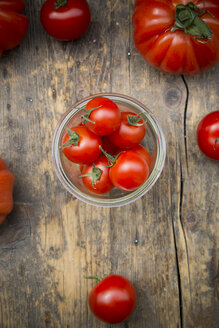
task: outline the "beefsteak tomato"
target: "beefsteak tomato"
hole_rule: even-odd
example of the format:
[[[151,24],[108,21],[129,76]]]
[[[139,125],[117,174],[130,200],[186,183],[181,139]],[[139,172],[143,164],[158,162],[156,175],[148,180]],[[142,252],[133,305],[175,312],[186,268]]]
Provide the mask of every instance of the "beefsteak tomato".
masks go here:
[[[219,61],[219,4],[218,0],[193,0],[192,2],[188,0],[136,0],[133,16],[134,38],[135,46],[139,52],[149,64],[164,72],[179,74],[193,75],[209,69]]]
[[[29,22],[28,18],[19,13],[24,10],[25,6],[24,0],[0,0],[0,56],[4,50],[9,50],[17,46],[22,40],[26,34],[28,28]]]

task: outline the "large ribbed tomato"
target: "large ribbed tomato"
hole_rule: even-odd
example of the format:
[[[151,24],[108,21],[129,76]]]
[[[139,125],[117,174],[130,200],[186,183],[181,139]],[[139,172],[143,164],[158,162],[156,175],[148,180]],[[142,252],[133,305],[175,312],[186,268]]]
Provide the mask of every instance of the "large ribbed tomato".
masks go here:
[[[0,0],[0,55],[4,50],[8,50],[13,48],[17,46],[21,42],[25,35],[27,31],[29,22],[28,18],[20,14],[24,9],[25,5],[24,0]]]
[[[219,0],[195,0],[191,1],[187,0],[136,0],[133,16],[134,36],[134,41],[137,49],[147,62],[153,66],[164,72],[179,74],[186,74],[191,75],[199,73],[208,69],[216,64],[219,60]]]

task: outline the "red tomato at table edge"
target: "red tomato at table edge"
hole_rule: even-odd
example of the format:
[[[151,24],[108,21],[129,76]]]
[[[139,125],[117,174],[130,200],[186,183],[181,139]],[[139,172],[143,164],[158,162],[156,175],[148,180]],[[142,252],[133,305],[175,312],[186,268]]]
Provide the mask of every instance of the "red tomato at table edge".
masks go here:
[[[81,165],[81,171],[82,175],[81,175],[84,185],[91,191],[95,193],[100,194],[106,193],[113,189],[114,187],[109,177],[109,162],[105,156],[101,155],[95,162],[89,165]],[[95,180],[95,183],[92,183],[92,176]],[[90,176],[85,176],[85,175],[89,175]]]
[[[137,299],[136,292],[134,287],[129,280],[122,276],[118,275],[111,275],[104,278],[94,286],[90,293],[88,298],[89,306],[94,315],[99,319],[105,322],[114,324],[119,323],[123,321],[129,317],[133,312],[136,306]]]
[[[137,49],[147,62],[153,66],[164,72],[178,74],[186,74],[191,75],[199,73],[208,69],[215,65],[219,60],[219,4],[217,0],[198,0],[192,1],[199,9],[204,10],[205,8],[212,13],[205,13],[199,16],[210,28],[213,33],[211,40],[199,40],[189,34],[186,35],[184,31],[180,30],[171,31],[175,21],[175,9],[177,4],[188,4],[192,0],[171,0],[167,2],[160,0],[136,0],[133,16],[134,37],[134,42]]]
[[[203,117],[201,121],[199,123],[197,129],[197,142],[199,147],[203,154],[210,158],[214,160],[219,160],[219,111],[215,111],[210,113]]]
[[[25,6],[24,0],[11,0],[13,1],[5,0],[0,0],[0,25],[1,29],[0,40],[0,55],[5,50],[9,50],[16,47],[23,39],[27,32],[29,22],[28,18],[19,13],[24,10]]]
[[[84,126],[76,126],[69,129],[63,135],[60,148],[64,155],[71,161],[75,163],[82,164],[88,164],[94,162],[99,156],[101,151],[100,146],[102,145],[102,141],[100,137],[94,134]],[[69,133],[71,133],[70,131],[76,132],[76,145],[70,145],[69,143],[70,137]],[[74,140],[72,138],[72,143]]]
[[[144,138],[146,129],[142,119],[135,113],[131,112],[121,112],[121,123],[118,129],[108,137],[111,143],[115,145],[117,147],[123,149],[129,149],[134,147],[138,145],[143,139]]]
[[[107,136],[113,133],[120,126],[121,118],[121,113],[117,104],[108,98],[99,96],[92,99],[87,103],[84,111],[85,123],[86,127],[94,133],[101,136]]]
[[[70,41],[75,40],[81,37],[85,33],[89,26],[91,17],[90,10],[89,6],[86,0],[67,0],[65,5],[55,9],[55,3],[59,2],[56,0],[46,0],[41,9],[40,16],[41,21],[42,25],[47,33],[51,36],[61,41]]]

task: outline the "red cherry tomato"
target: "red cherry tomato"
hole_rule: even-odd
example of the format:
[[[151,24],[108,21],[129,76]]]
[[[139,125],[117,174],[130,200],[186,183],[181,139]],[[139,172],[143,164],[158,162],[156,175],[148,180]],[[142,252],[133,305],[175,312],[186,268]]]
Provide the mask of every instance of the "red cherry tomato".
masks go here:
[[[215,160],[219,160],[219,111],[215,111],[208,114],[202,119],[198,125],[197,130],[197,139],[198,145],[201,151],[208,157]]]
[[[94,134],[84,126],[77,126],[67,130],[63,136],[60,148],[66,157],[71,161],[80,164],[88,164],[95,161],[99,157],[100,153],[100,146],[102,145],[102,141],[100,137]]]
[[[89,27],[90,21],[90,11],[89,6],[86,0],[47,0],[43,5],[41,9],[41,13],[40,18],[41,18],[41,22],[44,28],[49,35],[59,40],[65,41],[69,41],[77,39],[83,35]]]
[[[162,71],[177,74],[188,74],[190,75],[199,73],[208,69],[217,63],[219,59],[219,4],[218,0],[170,0],[166,1],[162,0],[136,0],[133,16],[134,34],[134,41],[137,49],[148,63]]]
[[[103,136],[109,135],[113,133],[120,125],[121,118],[121,114],[119,109],[117,105],[111,100],[107,98],[103,97],[96,97],[89,101],[86,106],[85,111],[84,118],[85,124],[89,130],[98,135]]]
[[[95,193],[100,194],[106,193],[113,189],[113,185],[109,177],[109,162],[106,157],[102,154],[93,164],[87,165],[85,165],[82,169],[82,179],[85,186],[91,191]]]
[[[149,168],[147,163],[143,156],[137,152],[132,150],[128,150],[121,153],[116,160],[114,165],[111,168],[110,166],[109,175],[112,182],[118,189],[122,190],[131,191],[135,190],[141,186],[145,182],[149,175]]]
[[[146,160],[149,167],[150,167],[151,163],[151,156],[147,149],[141,145],[139,145],[131,149],[134,151],[142,155],[145,160]]]
[[[110,154],[112,154],[116,152],[117,151],[117,147],[113,144],[111,142],[109,139],[109,136],[106,136],[102,138],[102,147],[104,151]]]
[[[89,305],[91,310],[97,318],[105,322],[114,324],[119,323],[123,321],[129,317],[134,310],[136,305],[137,298],[135,289],[131,282],[122,276],[118,275],[110,275],[102,280],[94,286],[89,295]]]
[[[121,123],[119,128],[112,134],[109,137],[110,142],[119,148],[126,149],[133,148],[133,147],[138,145],[142,140],[144,138],[146,129],[142,119],[136,114],[132,112],[122,112],[121,115]]]
[[[2,51],[11,49],[17,46],[23,39],[26,34],[28,28],[29,22],[28,18],[20,14],[25,8],[25,2],[22,0],[0,0],[0,55]]]

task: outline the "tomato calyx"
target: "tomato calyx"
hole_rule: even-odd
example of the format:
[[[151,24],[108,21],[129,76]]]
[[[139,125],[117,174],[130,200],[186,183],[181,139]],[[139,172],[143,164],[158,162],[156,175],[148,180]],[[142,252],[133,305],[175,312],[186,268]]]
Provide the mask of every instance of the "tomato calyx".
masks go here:
[[[216,138],[213,149],[216,150],[216,145],[218,141],[219,143],[219,137],[217,138]]]
[[[71,129],[68,128],[66,129],[69,137],[69,141],[68,139],[64,144],[59,147],[62,150],[67,147],[73,145],[71,146],[76,146],[78,145],[80,136],[79,135],[77,132],[71,130]]]
[[[57,10],[61,7],[63,7],[67,5],[68,0],[57,0],[54,4],[55,10]]]
[[[98,276],[86,276],[83,278],[88,279],[96,279],[97,281],[97,283],[103,280],[103,278]]]
[[[200,10],[196,5],[191,2],[189,2],[189,3],[185,5],[181,4],[177,5],[175,9],[175,21],[174,25],[171,29],[172,33],[176,30],[183,30],[187,36],[187,34],[192,34],[195,38],[199,39],[203,39],[206,41],[211,39],[213,33],[209,26],[199,17],[206,13],[213,15],[207,10]]]
[[[121,152],[116,155],[112,155],[108,153],[100,146],[98,147],[100,148],[102,152],[105,156],[110,164],[111,165],[104,165],[107,167],[112,167],[116,162],[118,158],[121,153]]]
[[[101,178],[102,170],[100,168],[96,167],[94,163],[93,164],[92,172],[85,174],[81,175],[81,177],[91,177],[92,185],[94,188],[94,184],[95,185],[98,180],[99,182],[100,176]]]
[[[87,124],[85,123],[89,122],[93,124],[95,124],[95,122],[89,119],[91,113],[95,110],[103,106],[101,104],[100,106],[92,108],[88,110],[84,108],[81,109],[85,112],[84,113],[81,118],[82,120],[82,124]]]
[[[142,123],[138,123],[143,119],[138,115],[129,115],[131,114],[127,115],[127,121],[129,125],[136,126],[141,126],[145,124],[144,120]]]

